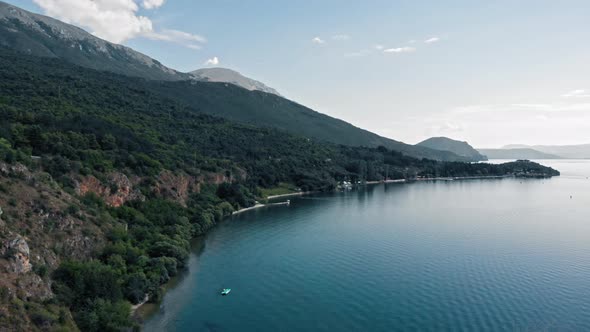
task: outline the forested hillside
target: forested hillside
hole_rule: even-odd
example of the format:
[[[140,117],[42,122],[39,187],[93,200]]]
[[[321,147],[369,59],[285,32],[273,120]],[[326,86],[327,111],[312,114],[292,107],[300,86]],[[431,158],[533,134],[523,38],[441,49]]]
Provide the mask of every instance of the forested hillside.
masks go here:
[[[255,201],[263,199],[261,189],[270,189],[285,184],[305,190],[333,190],[339,180],[381,180],[387,178],[414,178],[418,176],[461,176],[514,174],[548,176],[559,173],[537,164],[526,162],[497,165],[441,162],[415,159],[384,147],[372,148],[353,147],[321,142],[275,129],[254,127],[203,114],[199,109],[216,107],[204,98],[188,103],[186,98],[174,98],[170,85],[81,68],[56,59],[38,58],[1,50],[0,55],[0,216],[0,303],[0,329],[39,330],[115,331],[135,325],[130,319],[130,304],[142,302],[147,294],[152,301],[158,301],[161,286],[185,266],[190,248],[189,240],[202,234],[236,209],[253,205]],[[213,99],[223,99],[231,105],[233,98],[268,98],[268,95],[214,83],[199,83],[190,88]],[[160,93],[157,85],[167,86]],[[276,103],[277,110],[285,105]]]
[[[301,105],[281,97],[274,90],[267,88],[261,83],[242,77],[235,84],[210,84],[198,81],[211,79],[215,81],[215,75],[211,76],[213,72],[228,71],[220,69],[209,69],[191,74],[181,73],[164,66],[156,60],[129,48],[102,40],[79,28],[49,17],[32,13],[0,1],[0,46],[20,53],[62,60],[68,63],[88,68],[107,71],[132,77],[140,77],[157,81],[137,80],[133,83],[144,89],[179,101],[196,111],[260,127],[267,127],[279,129],[318,140],[347,145],[373,147],[383,146],[414,157],[440,160],[465,161],[465,159],[452,153],[414,146],[395,141],[356,127],[346,122],[314,111]],[[252,92],[237,85],[247,86],[256,86],[256,89],[276,93]],[[222,80],[228,77],[216,77]]]
[[[250,91],[231,84],[187,81],[173,82],[156,82],[150,81],[145,83],[145,88],[154,93],[174,99],[200,112],[259,127],[280,129],[286,132],[311,138],[316,140],[352,146],[361,146],[374,148],[381,146],[400,152],[412,157],[448,161],[468,161],[468,159],[447,151],[441,151],[419,146],[410,145],[377,135],[346,122],[315,111],[297,103],[273,94],[266,93],[259,91]]]

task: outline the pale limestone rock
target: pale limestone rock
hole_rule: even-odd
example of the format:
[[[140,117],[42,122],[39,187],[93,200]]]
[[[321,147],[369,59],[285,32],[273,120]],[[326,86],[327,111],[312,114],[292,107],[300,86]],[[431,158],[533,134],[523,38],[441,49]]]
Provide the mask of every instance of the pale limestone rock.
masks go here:
[[[32,270],[32,266],[30,262],[30,250],[28,245],[25,239],[21,236],[17,234],[17,237],[8,243],[8,248],[9,258],[12,262],[14,272],[18,274],[22,274],[30,272]]]

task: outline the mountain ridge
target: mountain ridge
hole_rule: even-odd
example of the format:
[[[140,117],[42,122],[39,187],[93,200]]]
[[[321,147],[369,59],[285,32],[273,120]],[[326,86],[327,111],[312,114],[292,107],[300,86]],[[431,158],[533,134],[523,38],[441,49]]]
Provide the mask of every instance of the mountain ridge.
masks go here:
[[[590,144],[566,145],[531,145],[533,146],[514,144],[503,146],[503,148],[528,148],[536,150],[544,153],[556,155],[562,158],[569,159],[590,159]]]
[[[467,161],[467,159],[451,152],[436,150],[425,147],[411,145],[378,135],[347,122],[313,110],[296,102],[271,94],[259,91],[250,91],[232,84],[181,81],[179,82],[164,82],[158,83],[146,82],[153,91],[193,107],[204,113],[255,126],[276,128],[313,139],[351,146],[359,146],[374,147],[383,146],[415,158],[423,158],[446,161]]]
[[[188,73],[192,76],[192,78],[198,81],[229,83],[239,86],[251,91],[256,90],[276,95],[282,97],[282,95],[276,90],[259,81],[247,77],[234,70],[226,68],[215,67],[213,68],[202,68]]]
[[[561,159],[560,156],[550,154],[529,148],[522,148],[506,149],[478,149],[479,152],[486,155],[489,159]]]
[[[437,150],[448,151],[460,156],[467,158],[471,161],[483,161],[487,160],[487,157],[479,152],[465,141],[454,140],[450,138],[446,137],[431,137],[415,145],[426,147]]]
[[[128,47],[103,40],[78,27],[47,16],[33,13],[7,3],[0,1],[0,45],[9,48],[31,55],[54,58],[61,58],[78,65],[93,69],[104,70],[127,75],[159,80],[174,80],[189,79],[190,76],[165,66],[158,61]]]

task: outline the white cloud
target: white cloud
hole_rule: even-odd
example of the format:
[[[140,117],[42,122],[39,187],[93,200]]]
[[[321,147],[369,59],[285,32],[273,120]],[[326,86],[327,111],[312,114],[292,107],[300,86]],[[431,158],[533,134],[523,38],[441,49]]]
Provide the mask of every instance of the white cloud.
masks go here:
[[[192,44],[183,45],[186,47],[194,50],[199,50],[203,47],[201,45],[193,44]]]
[[[382,50],[386,47],[382,46],[384,45],[378,44],[373,47],[377,50]]]
[[[185,32],[177,30],[169,29],[165,29],[158,32],[151,32],[144,34],[144,37],[155,40],[165,41],[178,44],[183,45],[189,48],[196,49],[200,49],[202,43],[206,43],[207,40],[203,37],[199,35],[192,34]]]
[[[457,123],[449,121],[444,121],[446,122],[438,123],[433,125],[429,128],[431,132],[435,133],[438,135],[443,134],[456,133],[461,132],[465,130],[465,125],[460,123]]]
[[[501,104],[479,105],[472,105],[457,107],[451,111],[455,114],[487,114],[509,113],[513,114],[518,113],[526,114],[535,113],[576,112],[590,112],[590,103],[550,103],[546,104],[532,103],[515,103],[513,104]]]
[[[434,43],[435,43],[441,40],[440,39],[439,37],[433,37],[428,39],[427,39],[423,42],[427,44]]]
[[[566,98],[586,98],[590,97],[590,91],[587,91],[583,89],[577,89],[561,95],[561,97]]]
[[[219,61],[218,57],[214,57],[212,58],[207,60],[205,63],[206,66],[215,66],[219,65],[220,61]]]
[[[371,51],[366,49],[365,50],[361,50],[356,52],[352,52],[344,54],[345,57],[360,57],[367,56],[371,54]]]
[[[350,36],[345,34],[338,34],[340,35],[336,35],[332,36],[332,39],[338,41],[342,41],[349,40],[350,38]]]
[[[413,47],[409,47],[405,46],[407,47],[403,47],[384,49],[383,52],[386,53],[409,53],[417,51],[415,50],[417,49]]]
[[[312,40],[313,43],[318,44],[324,44],[325,42],[324,40],[319,37],[314,37]]]
[[[166,0],[32,0],[43,9],[46,14],[68,23],[77,25],[88,29],[96,36],[114,43],[122,43],[132,38],[142,37],[176,43],[195,49],[199,47],[198,43],[205,43],[205,38],[181,31],[164,29],[160,31],[156,30],[149,17],[138,15],[139,4],[147,10],[153,10],[163,5]]]
[[[142,6],[146,9],[153,9],[161,7],[164,4],[165,0],[144,0]]]

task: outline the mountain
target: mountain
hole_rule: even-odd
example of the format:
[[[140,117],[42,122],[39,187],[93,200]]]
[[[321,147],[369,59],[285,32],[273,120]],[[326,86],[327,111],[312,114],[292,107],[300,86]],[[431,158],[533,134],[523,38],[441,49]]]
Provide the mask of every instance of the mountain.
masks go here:
[[[204,68],[193,71],[189,73],[192,77],[194,79],[198,81],[214,82],[229,83],[236,85],[251,91],[255,90],[281,96],[275,89],[271,88],[260,82],[244,76],[234,70],[223,68]]]
[[[528,148],[517,148],[511,149],[504,148],[500,149],[478,149],[479,152],[486,155],[490,159],[529,159],[560,159],[560,156],[550,154],[538,151],[534,149]]]
[[[186,81],[180,82],[148,82],[142,83],[153,92],[169,97],[200,112],[255,126],[276,128],[291,133],[307,137],[312,139],[351,146],[379,147],[383,146],[389,149],[401,152],[412,157],[448,161],[466,161],[466,158],[458,156],[451,152],[434,150],[426,147],[410,145],[383,137],[343,121],[315,111],[297,103],[273,94],[266,93],[259,91],[249,91],[232,84],[222,83]]]
[[[417,144],[417,146],[421,146],[426,147],[432,149],[443,151],[448,151],[460,156],[467,158],[470,161],[474,161],[474,162],[487,160],[486,156],[481,154],[470,145],[467,142],[454,140],[446,137],[432,137]]]
[[[314,139],[345,145],[375,147],[382,146],[418,158],[427,158],[436,160],[465,161],[466,159],[450,152],[433,150],[425,147],[414,146],[386,138],[356,127],[348,123],[317,112],[281,97],[272,89],[238,74],[225,70],[207,70],[184,74],[164,66],[156,60],[124,46],[114,44],[95,37],[81,29],[48,17],[35,14],[0,1],[0,47],[27,54],[49,58],[57,58],[83,67],[154,80],[150,82],[138,82],[156,93],[163,94],[198,111],[257,126],[276,128]],[[235,84],[214,82],[216,80],[228,80]],[[257,88],[253,91],[248,91],[253,87]],[[170,82],[181,80],[185,82]],[[265,90],[269,93],[257,90]]]
[[[567,159],[590,159],[590,144],[582,144],[580,145],[558,145],[554,146],[550,145],[536,145],[532,146],[520,145],[508,145],[502,148],[512,148],[516,147],[525,148],[531,148],[538,151],[559,156],[559,157]]]
[[[176,86],[173,82],[157,82],[84,68],[61,60],[24,55],[0,49],[0,233],[0,331],[116,331],[139,330],[130,319],[131,304],[141,303],[148,295],[151,300],[161,299],[161,286],[185,268],[191,248],[191,239],[204,234],[233,211],[252,206],[266,198],[262,192],[283,187],[298,188],[302,191],[330,191],[341,181],[373,181],[443,176],[554,176],[559,172],[534,163],[521,161],[499,165],[476,163],[450,163],[411,158],[387,149],[344,146],[315,140],[273,128],[261,128],[211,116],[197,110],[200,104],[188,105],[157,91],[157,84]],[[254,99],[275,96],[217,83],[192,83],[201,91],[203,104],[210,98],[231,98],[236,94],[255,95]]]
[[[103,70],[126,75],[158,80],[172,80],[189,79],[190,75],[178,72],[143,54],[121,45],[114,44],[96,37],[80,28],[46,16],[35,14],[0,1],[0,46],[32,55],[51,58],[59,58],[77,65],[98,70]]]

